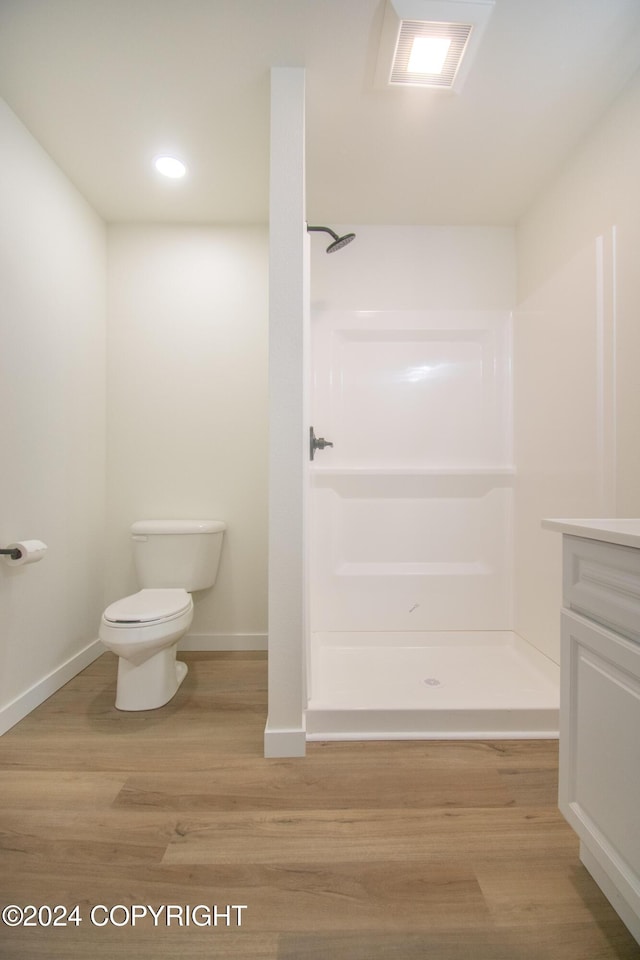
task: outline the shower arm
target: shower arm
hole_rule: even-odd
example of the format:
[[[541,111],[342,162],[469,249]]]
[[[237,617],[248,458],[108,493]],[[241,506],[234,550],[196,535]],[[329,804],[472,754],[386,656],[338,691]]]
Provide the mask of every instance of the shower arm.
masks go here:
[[[330,228],[322,226],[315,226],[307,225],[307,232],[323,232],[327,233],[332,236],[335,241],[339,240],[340,238],[338,234]]]

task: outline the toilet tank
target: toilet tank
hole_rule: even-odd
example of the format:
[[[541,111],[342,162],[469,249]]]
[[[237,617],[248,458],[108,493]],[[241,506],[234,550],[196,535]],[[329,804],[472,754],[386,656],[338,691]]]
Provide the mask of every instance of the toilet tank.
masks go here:
[[[213,586],[217,575],[224,532],[226,524],[218,520],[148,520],[135,522],[131,528],[135,564],[139,585],[144,588],[183,588],[190,592]]]

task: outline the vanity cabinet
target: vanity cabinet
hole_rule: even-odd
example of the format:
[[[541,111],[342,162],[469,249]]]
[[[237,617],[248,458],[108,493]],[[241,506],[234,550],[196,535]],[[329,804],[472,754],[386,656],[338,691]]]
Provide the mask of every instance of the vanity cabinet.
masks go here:
[[[614,528],[607,530],[606,521],[546,521],[543,526],[563,532],[563,609],[561,615],[561,682],[559,801],[560,810],[579,836],[581,859],[636,939],[640,942],[640,535],[636,541],[618,533],[616,543],[605,537],[615,536],[615,528],[623,523],[637,524],[640,533],[640,521],[609,521]],[[593,530],[584,526],[590,523],[598,524]]]

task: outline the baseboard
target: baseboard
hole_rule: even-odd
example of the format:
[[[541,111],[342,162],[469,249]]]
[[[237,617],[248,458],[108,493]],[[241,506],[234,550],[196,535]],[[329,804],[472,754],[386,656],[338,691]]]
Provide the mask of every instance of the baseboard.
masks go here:
[[[96,639],[18,697],[0,709],[0,736],[7,731],[30,713],[82,670],[105,652],[105,648],[100,641]]]
[[[267,635],[262,633],[234,634],[187,634],[180,642],[178,646],[181,651],[231,651],[235,650],[262,651],[268,649]]]
[[[306,750],[306,733],[304,728],[292,729],[274,728],[269,725],[268,719],[264,733],[264,758],[304,757]]]

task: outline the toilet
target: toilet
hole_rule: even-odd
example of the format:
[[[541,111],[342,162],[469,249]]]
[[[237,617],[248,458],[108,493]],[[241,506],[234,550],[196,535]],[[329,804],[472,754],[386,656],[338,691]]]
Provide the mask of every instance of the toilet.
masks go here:
[[[213,587],[217,576],[225,524],[217,520],[150,520],[135,522],[130,529],[137,577],[141,590],[108,606],[102,616],[99,632],[101,642],[119,657],[115,707],[124,711],[148,710],[163,706],[174,696],[187,673],[187,665],[176,658],[178,640],[187,632],[193,618],[192,592]]]

